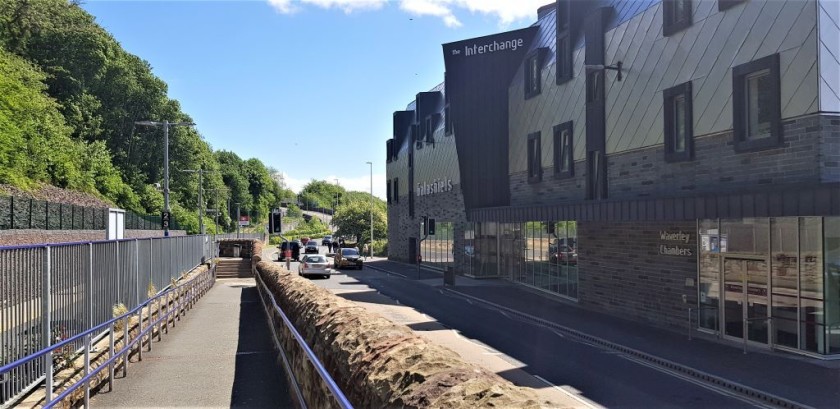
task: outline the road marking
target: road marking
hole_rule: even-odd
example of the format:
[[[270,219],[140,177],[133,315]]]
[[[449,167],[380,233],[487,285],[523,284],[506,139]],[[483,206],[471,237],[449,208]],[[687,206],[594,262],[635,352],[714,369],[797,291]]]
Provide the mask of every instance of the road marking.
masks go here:
[[[576,390],[568,390],[554,384],[542,377],[538,375],[531,375],[533,376],[551,387],[556,389],[566,395],[576,400],[587,407],[595,409],[599,409],[603,407],[594,402],[584,398],[577,395],[580,392]]]

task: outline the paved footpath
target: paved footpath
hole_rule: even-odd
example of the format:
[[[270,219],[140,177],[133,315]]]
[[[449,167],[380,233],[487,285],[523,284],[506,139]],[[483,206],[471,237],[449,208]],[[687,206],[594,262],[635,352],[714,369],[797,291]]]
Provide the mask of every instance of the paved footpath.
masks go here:
[[[91,407],[205,407],[278,408],[293,407],[285,372],[271,341],[271,334],[255,287],[254,279],[226,279],[217,281],[215,285],[163,338],[163,342],[154,342],[152,352],[143,351],[143,361],[130,364],[127,378],[118,378],[114,384],[114,392],[102,392],[92,398]]]

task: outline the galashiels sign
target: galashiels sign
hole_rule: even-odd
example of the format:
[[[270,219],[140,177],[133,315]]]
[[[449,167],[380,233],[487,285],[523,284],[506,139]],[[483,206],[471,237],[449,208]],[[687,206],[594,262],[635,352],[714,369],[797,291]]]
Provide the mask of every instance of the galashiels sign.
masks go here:
[[[453,188],[452,180],[450,179],[443,180],[439,179],[435,179],[431,184],[425,183],[418,183],[415,191],[417,196],[423,196],[438,193],[451,191]]]

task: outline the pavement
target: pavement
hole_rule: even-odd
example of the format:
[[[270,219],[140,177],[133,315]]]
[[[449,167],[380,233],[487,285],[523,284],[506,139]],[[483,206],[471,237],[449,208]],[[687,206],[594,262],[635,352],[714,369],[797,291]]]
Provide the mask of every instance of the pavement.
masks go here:
[[[113,391],[107,392],[107,387],[91,399],[91,407],[179,407],[294,408],[285,371],[271,340],[271,334],[264,311],[261,306],[254,279],[218,279],[215,285],[163,338],[162,342],[155,342],[151,352],[143,352],[143,360],[129,364],[127,378],[116,378]]]
[[[423,268],[418,276],[417,266],[380,259],[369,260],[365,266],[402,277],[406,280],[430,286],[444,293],[462,297],[469,301],[482,304],[546,327],[561,330],[600,345],[608,345],[617,353],[626,355],[644,365],[658,359],[660,366],[672,366],[675,374],[701,382],[713,378],[736,385],[760,391],[771,398],[781,398],[806,407],[840,408],[840,361],[826,361],[787,352],[750,348],[745,355],[741,343],[725,342],[695,331],[689,341],[687,333],[679,333],[583,309],[568,301],[500,279],[473,279],[457,275],[455,287],[444,287],[441,273]],[[783,406],[789,402],[769,400]],[[425,310],[421,302],[416,308]]]

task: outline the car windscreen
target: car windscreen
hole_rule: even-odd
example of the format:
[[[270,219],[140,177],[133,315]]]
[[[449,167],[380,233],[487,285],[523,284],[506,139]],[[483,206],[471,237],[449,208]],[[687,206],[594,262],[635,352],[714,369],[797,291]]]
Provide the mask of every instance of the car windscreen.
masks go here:
[[[305,257],[304,261],[306,262],[313,263],[326,263],[327,259],[323,256],[319,255],[320,256],[309,256]]]
[[[359,255],[358,251],[355,249],[350,248],[346,248],[341,250],[341,254],[345,256],[350,256]]]

